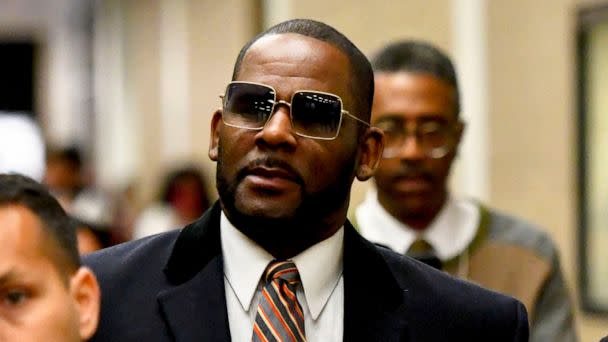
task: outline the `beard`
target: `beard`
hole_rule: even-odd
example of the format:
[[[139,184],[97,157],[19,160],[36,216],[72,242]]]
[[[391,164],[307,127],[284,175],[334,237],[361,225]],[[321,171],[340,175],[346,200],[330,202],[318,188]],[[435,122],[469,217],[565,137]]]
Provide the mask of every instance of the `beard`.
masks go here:
[[[307,188],[304,180],[300,180],[300,202],[291,214],[280,217],[271,217],[258,213],[245,213],[237,208],[236,200],[247,201],[246,197],[237,199],[237,190],[240,183],[248,174],[246,168],[239,169],[233,182],[225,178],[224,165],[222,156],[223,152],[220,144],[218,151],[216,179],[216,184],[222,208],[230,222],[240,231],[260,245],[268,250],[267,246],[283,246],[288,249],[300,251],[331,236],[344,222],[335,222],[335,214],[348,206],[350,191],[354,177],[355,153],[350,158],[344,159],[350,161],[337,166],[339,170],[327,186],[315,192],[310,192]],[[270,166],[280,166],[283,162],[269,156],[255,161],[254,164]],[[324,177],[324,173],[313,177]],[[285,169],[290,166],[284,164]]]

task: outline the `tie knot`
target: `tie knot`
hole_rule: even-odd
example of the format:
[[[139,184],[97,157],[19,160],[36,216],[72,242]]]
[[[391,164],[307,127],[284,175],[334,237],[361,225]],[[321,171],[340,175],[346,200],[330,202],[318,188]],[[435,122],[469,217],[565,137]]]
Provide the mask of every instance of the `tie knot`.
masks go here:
[[[413,256],[425,256],[434,255],[435,253],[434,248],[425,240],[421,238],[417,238],[411,245],[408,250],[406,254]]]
[[[441,270],[443,267],[441,260],[437,256],[435,251],[433,247],[426,241],[424,239],[418,238],[412,244],[406,253],[409,256],[417,260],[435,268]]]
[[[296,284],[300,282],[300,279],[298,271],[295,265],[292,261],[283,261],[273,260],[268,266],[265,272],[264,277],[267,283],[277,279],[281,279],[286,281],[291,284]]]

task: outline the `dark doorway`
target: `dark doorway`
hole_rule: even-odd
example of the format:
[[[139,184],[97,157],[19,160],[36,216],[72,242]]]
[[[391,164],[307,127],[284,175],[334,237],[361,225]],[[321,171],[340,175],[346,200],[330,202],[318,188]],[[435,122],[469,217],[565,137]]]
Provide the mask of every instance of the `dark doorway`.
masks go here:
[[[0,42],[0,110],[5,111],[16,111],[29,113],[33,113],[35,105],[34,91],[35,87],[34,80],[35,46],[32,42]]]

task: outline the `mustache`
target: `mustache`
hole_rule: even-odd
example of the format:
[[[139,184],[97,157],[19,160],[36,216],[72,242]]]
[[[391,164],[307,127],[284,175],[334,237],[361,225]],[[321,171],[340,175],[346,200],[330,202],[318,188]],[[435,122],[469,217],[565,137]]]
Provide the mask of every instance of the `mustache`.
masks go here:
[[[434,177],[432,172],[426,168],[422,164],[416,163],[401,163],[399,168],[393,175],[393,179],[408,178],[421,178],[428,181],[433,181]]]
[[[237,181],[241,182],[247,175],[253,174],[253,170],[261,167],[271,169],[279,169],[289,174],[293,179],[296,183],[304,187],[304,182],[303,178],[297,170],[287,162],[281,159],[275,158],[270,156],[266,156],[268,157],[257,158],[249,162],[245,167],[241,168],[237,174]]]

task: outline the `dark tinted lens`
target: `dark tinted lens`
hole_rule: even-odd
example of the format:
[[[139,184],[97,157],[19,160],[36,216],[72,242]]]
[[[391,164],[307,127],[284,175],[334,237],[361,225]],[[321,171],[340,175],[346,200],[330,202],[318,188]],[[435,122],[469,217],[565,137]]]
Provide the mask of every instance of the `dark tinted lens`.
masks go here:
[[[315,137],[328,138],[335,137],[337,131],[340,124],[342,105],[340,99],[334,95],[311,92],[296,92],[292,99],[292,116],[294,129],[298,132],[302,134]]]
[[[272,111],[274,96],[274,92],[271,88],[261,85],[245,83],[230,83],[227,88],[224,101],[224,109],[223,118],[226,123],[242,127],[257,128],[263,127],[265,123]]]

